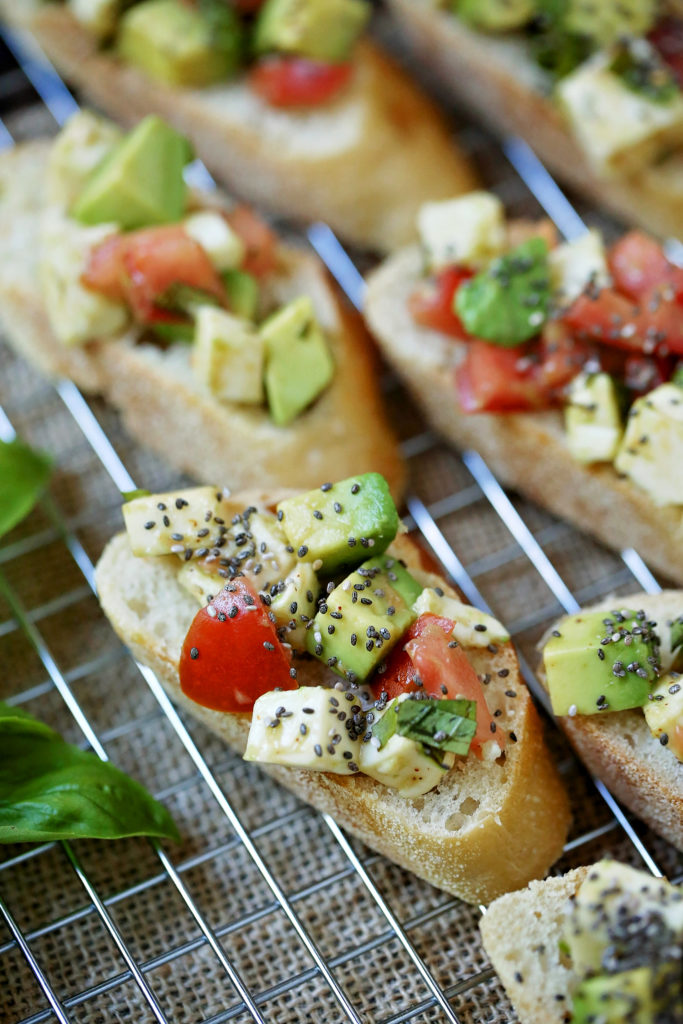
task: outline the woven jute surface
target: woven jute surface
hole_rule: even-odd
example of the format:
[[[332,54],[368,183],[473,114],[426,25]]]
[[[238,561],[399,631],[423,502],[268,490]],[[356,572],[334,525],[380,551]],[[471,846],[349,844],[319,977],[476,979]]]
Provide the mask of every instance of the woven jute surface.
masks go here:
[[[113,633],[44,503],[4,540],[0,552],[0,573],[40,636],[110,757],[165,802],[178,823],[183,842],[163,845],[187,891],[270,1024],[344,1021],[345,1014],[138,670]],[[120,1021],[143,1023],[156,1019],[83,884],[92,885],[168,1021],[182,1023],[253,1020],[152,845],[145,840],[73,843],[80,876],[62,845],[4,847],[0,854],[0,894],[70,1020],[92,1024]],[[190,719],[185,724],[240,821],[361,1019],[368,1024],[397,1020],[442,1021],[444,1016],[325,820],[234,754]],[[0,342],[0,402],[16,431],[28,442],[51,451],[57,463],[49,494],[63,521],[94,562],[111,534],[121,526],[119,493],[56,390]],[[352,846],[462,1022],[510,1022],[516,1019],[480,945],[477,910],[447,896],[352,840]],[[513,629],[522,652],[533,665],[538,637],[562,609],[484,497],[438,520],[442,531],[496,613]],[[515,505],[579,601],[635,588],[620,559],[516,496]],[[0,595],[0,700],[25,693],[22,705],[78,744],[85,738],[8,603]],[[575,815],[571,843],[556,872],[608,855],[638,864],[638,854],[555,729],[548,724],[548,740],[565,776]],[[3,920],[0,924],[0,1020],[8,1023],[54,1019],[33,971]],[[428,438],[411,461],[411,490],[429,505],[463,494],[474,482],[456,453]],[[94,399],[90,406],[136,482],[154,491],[182,483],[173,469],[127,438],[113,410]],[[490,141],[469,125],[461,133],[488,184],[495,185],[514,213],[535,216],[540,212]],[[386,397],[398,432],[407,441],[426,429],[402,392],[389,378]],[[24,105],[6,118],[17,139],[55,129],[44,108]],[[636,822],[637,831],[662,870],[674,878],[683,872],[681,855]]]

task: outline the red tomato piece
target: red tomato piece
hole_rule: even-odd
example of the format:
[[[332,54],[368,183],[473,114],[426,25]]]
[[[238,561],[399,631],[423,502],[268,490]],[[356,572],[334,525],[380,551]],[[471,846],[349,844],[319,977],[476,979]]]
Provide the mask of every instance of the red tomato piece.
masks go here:
[[[527,411],[540,408],[548,404],[548,396],[539,383],[537,371],[537,359],[530,346],[519,346],[513,349],[507,349],[479,340],[472,340],[468,345],[465,359],[456,371],[456,387],[461,407],[465,413]]]
[[[549,402],[553,397],[558,397],[563,388],[580,372],[592,353],[590,347],[585,343],[576,339],[564,324],[551,320],[544,326],[538,350],[538,366],[535,374],[540,388],[548,397]]]
[[[258,277],[262,277],[276,269],[277,263],[277,240],[275,235],[263,220],[254,213],[248,206],[238,205],[227,216],[228,223],[240,237],[246,247],[246,256],[241,266],[242,270]]]
[[[683,89],[683,20],[673,16],[658,19],[656,25],[648,37],[675,76],[679,84]]]
[[[640,311],[635,320],[635,338],[639,343],[639,347],[647,354],[666,356],[670,354],[683,355],[683,290],[679,291],[675,282],[661,285],[655,288],[645,297]]]
[[[271,55],[262,59],[251,71],[249,80],[254,91],[272,106],[282,108],[319,106],[330,100],[349,83],[353,71],[351,63],[332,63],[297,57]]]
[[[88,264],[81,278],[82,283],[87,287],[100,292],[115,301],[125,301],[126,293],[127,276],[123,260],[127,243],[127,236],[120,234],[116,234],[107,239],[95,248],[90,255]]]
[[[611,288],[604,288],[596,294],[582,293],[563,314],[562,322],[585,339],[629,349],[639,349],[641,344],[633,338],[636,332],[635,321],[640,309],[630,300]]]
[[[625,234],[611,247],[608,258],[609,267],[616,290],[637,301],[641,300],[656,286],[672,280],[676,270],[668,260],[661,245],[655,239],[640,231],[634,230]]]
[[[290,674],[290,661],[287,651],[279,641],[276,630],[256,592],[244,578],[238,577],[229,584],[231,591],[223,589],[208,606],[198,611],[184,641],[179,665],[180,682],[183,693],[198,704],[217,711],[234,712],[250,712],[258,696],[279,687],[284,690],[296,689],[296,683]]]
[[[493,718],[487,707],[482,684],[461,646],[450,647],[454,625],[453,620],[425,613],[417,619],[388,658],[385,673],[376,676],[371,688],[376,699],[384,691],[389,699],[420,689],[431,697],[452,699],[463,698],[477,703],[477,730],[471,744],[472,751],[480,755],[483,744],[494,737],[502,749],[505,744],[504,734],[492,731]],[[415,682],[416,676],[422,681],[422,687],[418,687]]]
[[[639,397],[647,393],[670,379],[672,370],[669,360],[658,358],[653,358],[645,355],[633,354],[627,357],[624,364],[623,377],[626,388],[633,393],[633,397]]]
[[[455,310],[455,296],[461,284],[473,276],[473,271],[460,267],[449,267],[437,274],[434,280],[422,284],[408,298],[408,309],[414,320],[421,325],[464,340],[469,337]]]

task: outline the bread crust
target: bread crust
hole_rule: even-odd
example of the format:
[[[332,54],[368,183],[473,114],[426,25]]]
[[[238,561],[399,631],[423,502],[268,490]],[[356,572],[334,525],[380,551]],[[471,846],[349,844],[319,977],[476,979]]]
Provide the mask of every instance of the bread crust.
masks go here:
[[[297,250],[279,246],[277,271],[267,285],[278,301],[309,293],[328,337],[336,365],[335,377],[326,392],[287,428],[273,425],[267,411],[219,402],[193,382],[189,346],[173,346],[165,352],[151,345],[137,345],[135,335],[68,348],[55,339],[39,296],[40,197],[49,143],[26,143],[0,155],[0,321],[14,347],[46,374],[70,377],[85,391],[101,393],[119,409],[131,433],[174,465],[196,477],[235,487],[291,485],[302,489],[323,483],[331,465],[340,478],[368,470],[380,471],[386,477],[396,498],[401,494],[406,471],[394,437],[387,424],[378,391],[378,370],[367,335],[358,318],[344,307],[317,260]]]
[[[195,144],[196,150],[213,174],[235,194],[272,211],[306,221],[323,220],[344,237],[357,244],[387,252],[414,237],[416,211],[425,200],[444,198],[472,189],[477,181],[465,157],[457,150],[446,125],[430,101],[397,66],[367,41],[360,41],[354,54],[354,81],[338,100],[313,113],[272,110],[241,83],[200,90],[176,89],[154,81],[100,49],[95,38],[74,17],[65,5],[49,4],[25,14],[13,0],[0,0],[0,8],[8,22],[28,25],[44,50],[60,71],[99,107],[129,126],[148,113],[157,113],[172,123]]]
[[[683,157],[670,166],[669,171],[655,167],[632,177],[601,178],[582,153],[557,107],[547,93],[543,75],[527,58],[521,46],[512,40],[471,30],[455,17],[424,0],[387,0],[415,52],[440,78],[445,88],[464,102],[505,138],[516,133],[526,140],[545,164],[564,181],[583,192],[587,197],[618,216],[665,237],[683,235]]]
[[[683,511],[679,507],[656,507],[647,493],[617,475],[610,465],[583,466],[572,457],[566,444],[561,414],[557,411],[508,414],[465,414],[460,411],[453,381],[455,367],[464,357],[467,345],[414,323],[405,301],[421,280],[422,264],[418,246],[405,248],[387,260],[368,280],[365,308],[366,319],[386,358],[395,368],[433,426],[457,447],[477,449],[502,481],[617,550],[632,546],[657,570],[683,584]]]
[[[602,780],[621,802],[678,849],[683,851],[683,765],[652,736],[642,712],[638,709],[599,715],[562,716],[557,719],[579,755],[594,776]],[[639,593],[609,599],[592,606],[588,610],[609,610],[615,608],[645,609],[649,617],[656,621],[670,620],[683,613],[683,591],[668,590],[655,595]],[[542,661],[538,672],[539,680],[545,682]],[[553,628],[562,629],[562,619]]]
[[[439,887],[472,903],[486,902],[502,892],[517,888],[533,877],[542,876],[561,853],[570,820],[565,790],[544,745],[540,720],[520,676],[515,651],[510,643],[501,646],[495,655],[486,650],[468,651],[478,672],[490,671],[493,676],[486,696],[503,710],[498,722],[514,730],[518,742],[507,742],[504,764],[465,759],[446,775],[441,786],[418,800],[403,800],[397,793],[364,776],[348,777],[276,766],[262,766],[275,779],[321,811],[330,813],[340,824],[375,849]],[[110,541],[97,566],[97,586],[101,603],[114,628],[138,660],[152,668],[170,696],[240,753],[245,748],[250,716],[225,714],[205,709],[186,698],[179,689],[178,660],[184,636],[198,605],[176,583],[178,560],[135,558],[123,533]],[[438,577],[424,572],[420,549],[406,537],[398,537],[393,550],[427,584],[439,584],[450,593],[455,593]],[[319,662],[300,662],[299,679],[309,683],[333,682],[335,677]],[[163,590],[165,607],[173,609],[160,624],[154,619],[155,592]],[[495,673],[502,668],[509,670],[504,679]],[[505,690],[516,693],[515,699],[505,695]]]

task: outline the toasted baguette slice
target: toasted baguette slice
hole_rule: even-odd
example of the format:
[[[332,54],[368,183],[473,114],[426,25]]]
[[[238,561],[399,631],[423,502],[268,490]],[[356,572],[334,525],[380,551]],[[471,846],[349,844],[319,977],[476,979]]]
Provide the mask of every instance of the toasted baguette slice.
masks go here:
[[[377,370],[365,332],[355,317],[343,307],[316,259],[283,245],[278,252],[279,268],[265,284],[273,300],[279,303],[303,294],[311,295],[319,321],[326,330],[337,368],[329,389],[288,427],[274,426],[266,410],[219,402],[195,382],[190,366],[190,346],[178,344],[164,350],[149,344],[137,344],[135,331],[114,340],[93,342],[81,347],[65,347],[54,337],[40,298],[39,273],[41,197],[49,143],[35,141],[0,154],[0,320],[12,344],[37,367],[50,375],[69,377],[86,391],[102,393],[119,409],[131,433],[176,466],[199,478],[219,479],[234,487],[289,485],[304,488],[320,485],[331,465],[341,477],[373,469],[385,475],[395,495],[401,494],[404,466],[384,416],[378,392]]]
[[[678,153],[633,177],[601,178],[581,152],[561,113],[549,95],[545,75],[528,57],[523,42],[510,36],[480,33],[470,29],[448,12],[436,9],[433,0],[388,0],[416,54],[441,78],[446,89],[464,101],[494,129],[505,136],[517,134],[526,139],[538,155],[560,178],[615,214],[661,236],[683,236],[683,153]]]
[[[242,81],[196,90],[173,88],[148,78],[144,73],[101,50],[95,38],[74,17],[65,5],[29,3],[27,9],[11,0],[0,0],[0,10],[9,23],[27,25],[60,71],[100,108],[130,126],[147,113],[159,113],[192,141],[198,154],[218,179],[243,198],[283,215],[307,221],[321,219],[354,244],[389,251],[414,237],[415,212],[425,200],[457,194],[473,187],[473,174],[434,107],[405,74],[368,42],[361,42],[354,52],[354,83],[335,101],[309,112],[280,111],[267,105]]]
[[[278,781],[321,811],[327,812],[367,844],[437,886],[472,903],[486,901],[544,874],[561,853],[569,822],[567,796],[544,745],[540,721],[521,677],[513,645],[506,643],[494,655],[486,649],[467,650],[478,673],[489,672],[493,676],[485,691],[490,708],[503,710],[497,723],[517,737],[507,742],[503,761],[481,761],[472,756],[459,761],[437,789],[418,799],[408,800],[366,776],[345,776],[274,766],[262,766]],[[176,581],[180,562],[177,558],[141,558],[133,555],[125,533],[111,540],[97,566],[97,586],[102,607],[119,635],[137,659],[152,668],[171,697],[239,752],[244,751],[251,717],[207,710],[184,696],[179,687],[178,660],[185,635],[198,607]],[[437,585],[454,594],[438,576],[422,571],[422,551],[404,535],[389,550],[401,557],[426,585]],[[311,659],[297,664],[298,678],[303,684],[332,685],[337,679],[326,666]],[[264,499],[263,495],[234,496],[235,511]],[[505,678],[496,674],[505,668]]]
[[[532,881],[526,889],[505,895],[492,904],[479,922],[484,947],[517,1013],[522,1024],[565,1024],[570,1018],[571,992],[575,978],[572,969],[560,961],[559,943],[563,934],[567,901],[574,897],[589,871],[590,867],[579,867],[563,876],[549,878],[542,882]]]
[[[407,308],[407,299],[422,278],[422,257],[418,246],[404,249],[387,260],[368,280],[365,311],[367,322],[382,347],[385,357],[395,368],[435,429],[458,447],[477,449],[502,481],[616,549],[633,546],[652,566],[683,584],[683,515],[679,507],[656,507],[647,493],[617,475],[610,465],[583,466],[572,457],[566,443],[562,417],[558,411],[509,414],[462,414],[454,385],[454,370],[465,355],[465,344],[415,323]]]
[[[558,721],[589,770],[604,782],[619,800],[676,847],[683,851],[683,764],[654,738],[640,709],[604,714],[559,717]],[[588,610],[608,610],[618,607],[644,609],[650,618],[661,623],[672,621],[683,612],[683,591],[669,590],[654,595],[642,593],[613,597],[593,606]],[[542,663],[538,674],[541,681],[545,680]],[[551,628],[561,629],[562,620]]]

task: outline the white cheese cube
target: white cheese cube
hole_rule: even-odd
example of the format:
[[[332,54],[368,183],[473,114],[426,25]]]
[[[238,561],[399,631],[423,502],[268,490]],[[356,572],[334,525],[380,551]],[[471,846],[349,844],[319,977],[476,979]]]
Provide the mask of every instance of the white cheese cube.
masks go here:
[[[683,95],[677,94],[665,102],[657,102],[627,86],[618,75],[609,70],[610,54],[599,53],[562,80],[557,87],[558,98],[566,113],[573,131],[582,149],[595,168],[604,175],[634,173],[657,158],[664,150],[683,141]]]
[[[202,305],[197,310],[192,366],[197,379],[203,384],[220,400],[250,404],[261,404],[264,400],[263,376],[264,368],[264,342],[254,325],[249,321],[210,305]]]
[[[193,561],[185,562],[181,567],[176,577],[178,582],[191,596],[195,598],[200,606],[208,604],[225,586],[226,579],[218,575],[219,563],[217,559],[211,562]]]
[[[244,260],[246,249],[244,242],[218,211],[206,210],[191,215],[183,221],[183,229],[203,247],[217,271],[224,271],[238,268]]]
[[[673,384],[663,384],[635,401],[630,411],[625,434],[614,464],[618,472],[627,475],[633,483],[648,492],[656,506],[683,505],[683,389]]]
[[[609,374],[603,373],[592,374],[580,373],[570,383],[565,411],[565,420],[567,444],[573,458],[584,464],[611,462],[617,454],[623,431],[619,399],[614,381]]]
[[[486,265],[504,250],[506,235],[504,206],[496,196],[484,191],[476,191],[451,200],[423,204],[418,214],[418,228],[430,271],[438,271],[450,265],[459,264],[474,267]]]
[[[124,520],[133,553],[142,556],[177,554],[182,558],[188,548],[193,550],[209,547],[226,532],[223,523],[217,524],[215,520],[216,515],[222,520],[222,495],[215,487],[203,486],[166,493],[140,497],[125,503],[122,508]]]
[[[584,290],[587,284],[592,281],[598,288],[609,286],[611,280],[607,263],[606,252],[600,232],[592,229],[575,240],[561,244],[549,252],[549,262],[552,287],[557,294],[559,301],[567,305],[574,301]]]
[[[344,694],[331,688],[304,686],[297,690],[265,693],[255,701],[244,760],[271,764],[277,764],[347,775],[358,771],[360,739],[350,739],[346,726],[350,702],[346,701]]]
[[[118,231],[115,224],[105,224],[89,227],[82,226],[53,208],[45,218],[42,227],[40,273],[44,304],[53,332],[61,343],[68,346],[77,346],[95,339],[106,339],[118,335],[129,324],[129,311],[123,303],[112,301],[96,291],[85,287],[81,281],[93,249]]]
[[[306,651],[306,623],[315,617],[317,610],[316,600],[319,594],[320,586],[315,572],[311,563],[299,562],[284,579],[282,591],[271,599],[270,611],[275,615],[277,625],[285,628],[283,640],[299,650]],[[300,618],[305,615],[305,622]],[[313,596],[310,601],[308,595]]]
[[[80,195],[86,182],[94,170],[122,138],[122,133],[113,123],[88,111],[79,111],[70,118],[51,146],[48,158],[46,174],[46,198],[48,203],[62,206],[68,210]]]
[[[452,636],[464,646],[475,647],[485,647],[492,642],[503,643],[509,641],[510,635],[502,624],[492,616],[454,598],[444,595],[440,595],[432,588],[425,588],[413,604],[413,611],[420,615],[428,613],[454,620],[455,625]]]
[[[423,752],[422,745],[395,732],[382,747],[378,747],[376,737],[360,744],[359,767],[362,772],[389,787],[397,790],[402,797],[409,798],[418,797],[429,791],[439,784],[446,772],[454,763],[455,755],[446,751],[443,756],[443,762],[440,766],[434,759]],[[374,713],[376,723],[405,696],[389,702],[383,711]]]

